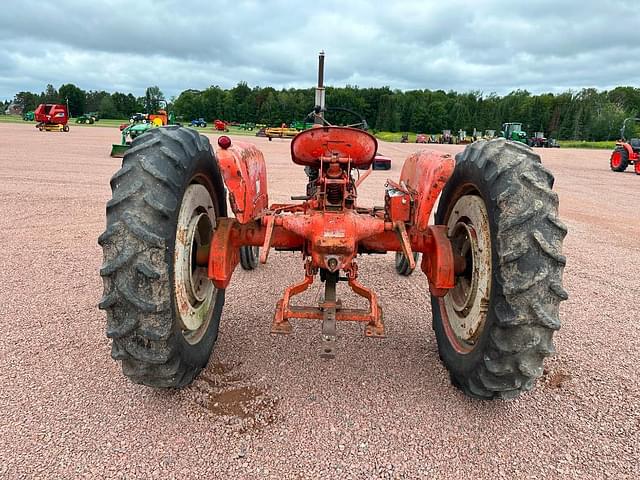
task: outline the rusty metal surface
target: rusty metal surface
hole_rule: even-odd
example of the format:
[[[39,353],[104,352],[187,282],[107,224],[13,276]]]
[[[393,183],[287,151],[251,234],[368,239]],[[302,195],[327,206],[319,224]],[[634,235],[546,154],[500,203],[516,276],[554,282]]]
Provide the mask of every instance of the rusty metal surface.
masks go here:
[[[377,140],[373,136],[362,130],[346,127],[325,126],[312,128],[298,134],[291,142],[291,156],[294,163],[306,166],[319,166],[321,157],[328,158],[335,154],[342,158],[349,159],[353,168],[367,168],[372,162],[377,150]]]
[[[472,350],[483,331],[489,304],[492,279],[492,255],[491,234],[488,213],[483,200],[475,195],[462,195],[456,202],[447,221],[447,235],[450,239],[454,255],[464,258],[469,257],[469,267],[455,278],[455,285],[444,298],[440,299],[440,309],[444,320],[443,325],[453,347],[460,353],[466,353]]]
[[[336,338],[337,334],[336,329],[336,312],[338,307],[336,293],[337,275],[329,275],[325,281],[325,292],[324,299],[320,306],[323,311],[322,325],[321,329],[322,335],[322,344],[320,357],[330,359],[335,358]]]
[[[310,246],[310,253],[314,266],[332,271],[345,268],[354,258],[357,253],[357,244],[363,239],[385,231],[386,225],[382,219],[370,216],[361,215],[352,210],[330,212],[320,211],[311,211],[307,214],[287,215],[277,218],[278,224],[284,228],[307,240]],[[338,263],[333,269],[329,263],[330,258],[336,259]]]
[[[237,220],[229,218],[219,218],[211,243],[208,270],[208,276],[213,282],[216,288],[223,289],[227,287],[235,268],[239,262],[239,254],[232,237],[234,226]]]
[[[196,183],[189,185],[184,194],[177,221],[176,236],[173,254],[174,268],[174,289],[177,311],[181,323],[184,330],[195,331],[201,327],[209,315],[215,293],[214,285],[206,279],[208,275],[206,264],[201,265],[192,257],[197,256],[197,250],[209,244],[212,227],[216,222],[214,203],[207,189],[202,185]]]
[[[419,231],[425,231],[428,226],[431,212],[441,191],[453,172],[455,161],[451,155],[433,151],[424,150],[413,154],[406,159],[401,172],[400,183],[405,185],[412,192],[415,203],[414,223]]]
[[[415,269],[415,261],[408,234],[406,230],[405,223],[401,221],[397,221],[394,225],[398,235],[402,249],[402,251],[409,264],[409,268],[412,270]]]
[[[437,226],[433,225],[428,227],[431,234],[429,237],[431,245],[431,251],[429,255],[423,255],[421,268],[429,280],[429,287],[432,295],[440,297],[446,295],[449,289],[453,288],[455,284],[455,277],[454,273],[455,267],[451,244],[447,236],[447,227],[440,225]]]
[[[291,328],[288,319],[293,317],[288,315],[290,299],[294,296],[306,291],[313,282],[316,272],[311,268],[309,260],[305,264],[305,276],[304,280],[296,284],[286,288],[282,299],[278,301],[275,312],[271,330],[271,333],[291,333]]]
[[[450,155],[425,151],[417,152],[406,160],[398,183],[388,179],[383,211],[356,207],[357,190],[350,170],[355,167],[370,167],[377,149],[377,141],[364,131],[342,127],[317,127],[300,134],[292,141],[291,150],[294,163],[317,167],[319,174],[315,182],[314,194],[299,204],[276,204],[266,209],[266,192],[258,186],[266,177],[262,155],[252,146],[240,143],[219,151],[221,165],[230,193],[230,201],[238,220],[222,221],[214,235],[210,251],[209,274],[218,288],[225,288],[238,262],[237,248],[244,245],[262,245],[260,262],[266,263],[271,248],[303,251],[305,279],[287,288],[277,304],[272,326],[271,333],[291,333],[290,318],[323,320],[323,336],[327,343],[323,356],[334,356],[335,321],[366,321],[365,336],[383,337],[385,333],[382,313],[375,293],[358,282],[357,266],[354,261],[359,252],[403,251],[414,268],[413,251],[423,252],[422,269],[427,276],[430,291],[435,295],[442,296],[453,286],[454,259],[445,227],[428,227],[428,220],[436,199],[453,170],[455,163]],[[345,309],[334,300],[330,284],[326,284],[325,300],[316,307],[291,307],[290,298],[307,290],[320,270],[324,270],[332,278],[342,272],[346,274],[349,287],[368,302],[368,309]]]
[[[217,153],[218,162],[228,191],[230,205],[236,217],[240,223],[246,223],[262,216],[268,207],[267,176],[265,164],[262,152],[252,144],[244,142],[234,141],[228,149],[218,148]]]
[[[349,286],[353,292],[367,300],[368,304],[368,309],[351,309],[343,308],[341,302],[337,301],[329,288],[329,297],[325,289],[325,299],[319,303],[318,307],[302,306],[291,306],[290,302],[292,297],[306,291],[313,282],[317,271],[311,265],[311,261],[308,260],[305,265],[305,276],[304,280],[286,289],[283,298],[277,302],[271,333],[291,333],[291,327],[288,320],[295,318],[327,321],[326,309],[335,309],[325,326],[330,329],[333,321],[346,321],[367,322],[364,333],[368,337],[385,337],[385,332],[382,311],[378,303],[377,296],[372,290],[365,287],[357,281],[357,264],[351,263],[345,270]]]

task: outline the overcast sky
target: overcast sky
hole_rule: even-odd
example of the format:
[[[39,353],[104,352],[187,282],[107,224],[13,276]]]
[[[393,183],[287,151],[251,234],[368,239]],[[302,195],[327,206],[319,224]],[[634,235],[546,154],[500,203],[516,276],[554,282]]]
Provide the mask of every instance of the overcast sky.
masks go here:
[[[521,1],[475,0],[367,1],[328,0],[194,1],[136,0],[88,1],[2,0],[0,11],[0,99],[11,99],[19,90],[42,91],[49,82],[57,88],[64,83],[73,83],[84,89],[131,92],[140,97],[149,85],[158,85],[168,98],[188,88],[202,89],[214,84],[228,89],[243,80],[252,86],[311,87],[316,83],[317,52],[326,50],[326,85],[388,86],[394,89],[437,89],[505,94],[519,87],[536,93],[590,87],[605,89],[621,85],[640,86],[640,0],[542,0]]]

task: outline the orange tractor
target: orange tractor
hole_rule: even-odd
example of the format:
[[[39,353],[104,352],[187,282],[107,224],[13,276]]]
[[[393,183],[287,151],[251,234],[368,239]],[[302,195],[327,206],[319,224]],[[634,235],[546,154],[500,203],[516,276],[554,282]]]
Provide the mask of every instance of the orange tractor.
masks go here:
[[[358,205],[358,188],[370,172],[381,167],[376,163],[377,139],[360,129],[332,125],[324,118],[323,53],[321,57],[313,128],[298,134],[291,142],[291,161],[304,168],[309,180],[305,192],[288,203],[269,204],[265,163],[261,150],[250,143],[220,136],[215,149],[195,130],[173,126],[156,128],[136,138],[124,156],[121,169],[111,178],[112,198],[107,204],[106,231],[98,238],[105,254],[102,269],[104,295],[99,306],[107,311],[107,336],[112,339],[112,357],[122,362],[123,373],[134,382],[156,387],[181,387],[189,384],[208,362],[217,337],[227,288],[238,264],[250,269],[266,261],[273,250],[301,252],[302,281],[285,289],[271,321],[272,334],[291,334],[294,319],[318,320],[321,326],[321,357],[333,358],[337,351],[336,328],[341,321],[361,322],[366,337],[385,337],[384,300],[358,280],[360,255],[401,252],[411,270],[416,266],[415,253],[421,253],[420,270],[425,274],[424,289],[431,294],[431,315],[440,357],[450,372],[453,383],[469,395],[481,398],[509,398],[532,388],[543,369],[543,359],[554,351],[552,336],[560,326],[558,306],[568,296],[561,285],[565,259],[560,250],[567,230],[558,218],[558,196],[552,191],[553,177],[529,147],[502,139],[476,142],[457,155],[422,150],[407,157],[398,180],[387,180],[383,207],[369,207]],[[294,306],[291,300],[317,280],[324,283],[324,296],[318,305]],[[338,282],[346,282],[353,292],[366,300],[367,308],[349,308],[335,296]],[[439,197],[434,224],[428,221]]]
[[[627,127],[627,123],[632,122],[635,124],[640,122],[640,118],[635,118],[631,117],[624,120],[621,130],[621,139],[616,142],[616,146],[610,157],[610,167],[613,172],[624,172],[628,167],[630,165],[634,166],[634,170],[636,174],[640,175],[640,138],[631,138],[627,140],[625,132]]]

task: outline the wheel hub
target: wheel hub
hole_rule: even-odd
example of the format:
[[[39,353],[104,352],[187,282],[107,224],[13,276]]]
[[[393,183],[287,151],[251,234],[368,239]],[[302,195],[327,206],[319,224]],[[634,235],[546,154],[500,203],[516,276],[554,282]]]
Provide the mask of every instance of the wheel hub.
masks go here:
[[[474,258],[478,251],[478,245],[477,234],[473,226],[463,222],[458,222],[454,227],[452,240],[452,247],[455,255],[464,258],[466,267],[456,278],[455,287],[450,291],[452,306],[459,315],[467,316],[472,307],[477,293],[478,275],[475,275],[473,267],[475,263]]]
[[[621,164],[621,154],[618,152],[614,152],[612,155],[611,163],[614,168],[619,168]]]
[[[462,352],[471,351],[484,329],[491,288],[492,256],[490,231],[487,211],[483,199],[476,195],[464,195],[458,199],[447,222],[448,232],[454,255],[464,257],[466,266],[465,270],[456,275],[455,285],[443,299],[449,328],[447,330],[453,344]]]
[[[174,281],[176,301],[176,305],[185,338],[192,343],[197,343],[201,335],[206,329],[214,303],[215,287],[208,277],[207,267],[199,265],[196,261],[196,256],[199,249],[210,244],[213,230],[216,222],[215,211],[211,197],[206,187],[200,184],[191,184],[184,193],[178,218],[174,256],[175,263],[174,272]]]

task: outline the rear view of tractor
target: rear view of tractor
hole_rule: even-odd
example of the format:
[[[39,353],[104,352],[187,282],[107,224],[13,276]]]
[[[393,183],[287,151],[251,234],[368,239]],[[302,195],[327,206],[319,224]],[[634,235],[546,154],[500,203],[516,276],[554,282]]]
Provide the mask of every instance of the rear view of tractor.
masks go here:
[[[37,122],[36,127],[41,131],[61,131],[68,132],[69,130],[68,122],[69,118],[67,107],[63,104],[39,104],[34,113],[34,117]]]
[[[337,330],[341,321],[362,323],[364,335],[374,339],[386,336],[386,321],[395,321],[383,298],[360,282],[359,268],[369,255],[398,251],[411,271],[418,266],[423,276],[424,294],[431,296],[431,312],[423,312],[425,325],[433,326],[441,360],[450,371],[452,382],[470,396],[486,399],[510,398],[532,388],[543,369],[543,359],[554,352],[552,336],[559,327],[559,302],[568,297],[561,284],[565,259],[561,251],[566,228],[558,218],[558,196],[552,191],[553,177],[530,148],[502,139],[476,141],[454,158],[448,153],[421,150],[406,158],[398,180],[388,179],[380,208],[359,205],[358,188],[378,166],[376,162],[377,139],[362,129],[332,125],[326,115],[323,75],[324,54],[321,53],[313,128],[298,134],[291,142],[291,161],[306,170],[307,188],[288,203],[269,204],[264,155],[252,144],[221,135],[214,150],[207,138],[188,128],[158,127],[135,139],[124,156],[121,169],[111,178],[112,198],[107,204],[106,230],[102,233],[104,294],[99,307],[107,311],[107,336],[112,339],[112,357],[122,362],[123,373],[135,382],[155,387],[182,387],[192,382],[210,358],[223,314],[225,291],[238,264],[252,263],[265,262],[279,251],[300,251],[301,281],[284,289],[271,321],[271,334],[292,334],[295,320],[318,321],[322,339],[319,355],[329,360],[339,353]],[[297,305],[291,300],[318,281],[324,284],[324,295],[317,305]],[[366,308],[348,308],[349,298],[337,299],[336,286],[344,281],[355,295],[365,299]],[[434,224],[428,223],[435,208]]]
[[[634,166],[635,173],[640,175],[640,138],[629,138],[627,141],[627,129],[634,129],[630,136],[635,135],[637,125],[640,121],[640,118],[632,118],[625,119],[621,128],[621,139],[616,144],[616,146],[610,157],[610,168],[615,172],[624,172],[630,165]]]

